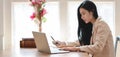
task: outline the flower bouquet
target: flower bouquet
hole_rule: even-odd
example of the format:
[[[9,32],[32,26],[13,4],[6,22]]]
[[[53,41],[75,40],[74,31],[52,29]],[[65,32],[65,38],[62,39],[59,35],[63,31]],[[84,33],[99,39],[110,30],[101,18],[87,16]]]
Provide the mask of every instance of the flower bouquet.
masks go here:
[[[46,0],[30,0],[31,4],[31,7],[32,5],[35,11],[36,12],[32,12],[34,13],[30,16],[30,18],[39,24],[39,30],[41,33],[42,29],[42,22],[46,22],[46,18],[44,16],[46,13],[46,9],[44,8],[45,6]]]

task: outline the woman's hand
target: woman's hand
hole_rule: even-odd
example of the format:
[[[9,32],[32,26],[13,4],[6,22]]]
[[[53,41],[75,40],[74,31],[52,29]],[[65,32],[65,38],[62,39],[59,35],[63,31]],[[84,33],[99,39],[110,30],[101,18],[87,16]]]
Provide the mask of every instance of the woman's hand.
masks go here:
[[[79,52],[80,50],[80,48],[78,47],[63,47],[62,50],[74,52]]]
[[[53,41],[54,46],[55,45],[59,48],[65,47],[66,46],[65,42],[57,41]]]

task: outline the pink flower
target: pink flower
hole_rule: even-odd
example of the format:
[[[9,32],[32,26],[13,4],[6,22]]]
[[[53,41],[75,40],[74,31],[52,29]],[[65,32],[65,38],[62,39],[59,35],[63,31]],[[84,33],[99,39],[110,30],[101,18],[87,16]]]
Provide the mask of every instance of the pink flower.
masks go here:
[[[47,0],[35,0],[38,2],[45,2]]]
[[[42,1],[36,0],[30,0],[30,2],[31,2],[33,6],[42,4]]]
[[[47,1],[45,0],[30,0],[31,4],[35,9],[36,7],[38,11],[37,11],[39,14],[37,16],[43,17],[47,12],[46,11],[44,8],[44,5],[43,4]],[[32,16],[29,17],[32,19],[32,21],[35,17],[36,18],[36,12],[35,11],[32,15]],[[43,7],[42,8],[42,6],[43,6]],[[41,11],[41,9],[42,9],[42,10]],[[39,12],[39,10],[40,10],[40,11]]]
[[[32,4],[34,7],[36,3],[37,4],[36,2],[32,2]]]
[[[40,13],[41,16],[43,16],[47,13],[45,9],[43,8],[41,12]]]
[[[32,16],[29,17],[33,20],[35,17],[35,13],[33,13]]]

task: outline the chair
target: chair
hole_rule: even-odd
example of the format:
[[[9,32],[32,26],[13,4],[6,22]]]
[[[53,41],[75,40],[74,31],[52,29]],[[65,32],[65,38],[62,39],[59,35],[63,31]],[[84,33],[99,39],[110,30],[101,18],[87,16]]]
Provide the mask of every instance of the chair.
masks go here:
[[[120,42],[120,36],[117,36],[116,39],[115,50],[115,56],[117,54],[118,42],[119,40]]]

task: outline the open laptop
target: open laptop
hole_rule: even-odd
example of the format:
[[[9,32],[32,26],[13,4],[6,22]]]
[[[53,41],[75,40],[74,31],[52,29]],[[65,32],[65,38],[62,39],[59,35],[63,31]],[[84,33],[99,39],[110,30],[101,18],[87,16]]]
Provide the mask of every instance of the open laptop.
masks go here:
[[[34,38],[36,46],[38,50],[39,51],[45,53],[63,53],[68,52],[70,51],[65,51],[61,50],[58,48],[56,48],[50,47],[47,39],[47,35],[46,34],[42,32],[38,32],[32,31]]]

